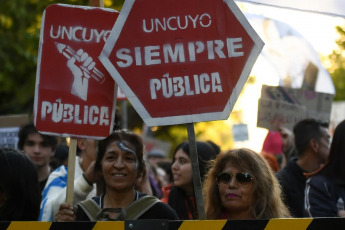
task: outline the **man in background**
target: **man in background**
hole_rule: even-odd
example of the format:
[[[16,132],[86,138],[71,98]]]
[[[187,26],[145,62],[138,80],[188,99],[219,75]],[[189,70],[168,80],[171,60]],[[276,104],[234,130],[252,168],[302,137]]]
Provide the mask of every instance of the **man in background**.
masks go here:
[[[312,172],[320,168],[321,165],[327,160],[329,152],[330,142],[330,134],[328,128],[328,123],[323,122],[313,119],[305,119],[300,121],[294,126],[293,130],[295,141],[295,146],[297,150],[298,156],[291,158],[286,165],[277,175],[279,181],[282,187],[284,200],[289,209],[289,210],[294,217],[304,217],[304,193],[306,181],[305,173]]]
[[[50,165],[50,161],[56,149],[57,145],[57,138],[53,136],[45,135],[39,133],[35,127],[33,123],[28,123],[19,130],[18,137],[19,137],[18,146],[19,150],[20,150],[30,158],[35,165],[38,173],[39,184],[41,193],[47,181],[48,177],[52,170]]]

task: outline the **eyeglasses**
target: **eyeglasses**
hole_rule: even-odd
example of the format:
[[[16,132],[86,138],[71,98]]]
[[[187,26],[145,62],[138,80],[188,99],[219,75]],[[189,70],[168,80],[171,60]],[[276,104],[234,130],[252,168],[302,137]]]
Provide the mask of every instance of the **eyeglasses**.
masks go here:
[[[228,184],[232,179],[234,175],[225,172],[217,175],[216,180],[218,185],[221,184]],[[251,182],[253,179],[251,175],[245,172],[241,172],[236,174],[235,173],[235,177],[238,182],[242,184]]]

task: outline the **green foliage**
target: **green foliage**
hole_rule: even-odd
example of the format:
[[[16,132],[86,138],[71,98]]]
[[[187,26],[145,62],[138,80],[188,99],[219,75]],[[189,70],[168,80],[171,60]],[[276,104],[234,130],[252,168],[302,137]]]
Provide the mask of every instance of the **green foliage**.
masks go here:
[[[34,91],[35,77],[39,32],[32,29],[38,24],[37,12],[38,4],[34,1],[0,1],[0,7],[1,11],[0,16],[0,26],[1,30],[0,41],[0,60],[1,64],[0,77],[0,114],[5,114],[27,112],[32,106]]]
[[[171,143],[172,144],[170,154],[169,152],[169,157],[172,157],[173,152],[177,146],[179,144],[184,141],[188,141],[188,138],[187,127],[184,123],[183,125],[163,126],[157,127],[153,134],[155,138],[156,138],[163,141],[167,141]]]
[[[345,27],[343,27],[337,26],[336,28],[338,33],[340,34],[339,38],[336,42],[338,46],[338,50],[333,50],[332,54],[328,57],[331,63],[331,67],[329,70],[335,86],[336,94],[334,98],[335,101],[344,101],[345,99]]]

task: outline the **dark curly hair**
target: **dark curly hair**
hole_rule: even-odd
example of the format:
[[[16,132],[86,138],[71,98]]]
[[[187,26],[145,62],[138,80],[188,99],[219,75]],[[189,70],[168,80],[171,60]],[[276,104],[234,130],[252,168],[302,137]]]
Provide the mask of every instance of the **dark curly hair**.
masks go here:
[[[12,149],[0,149],[0,192],[5,199],[5,203],[0,208],[0,221],[37,221],[38,219],[40,207],[41,197],[38,181],[38,176],[36,168],[32,162],[27,156]]]
[[[135,149],[136,156],[138,161],[138,173],[137,177],[140,177],[145,171],[146,170],[145,163],[144,158],[143,160],[144,149],[142,140],[140,136],[131,131],[125,130],[116,130],[106,138],[98,142],[98,153],[96,159],[95,167],[96,171],[101,171],[102,167],[101,165],[102,161],[102,159],[105,153],[108,146],[112,143],[116,141],[126,141],[130,143]]]
[[[173,186],[170,192],[169,196],[168,203],[176,212],[180,219],[190,219],[189,215],[187,210],[190,210],[194,220],[198,218],[196,209],[188,197],[188,196],[182,188],[175,186]],[[198,158],[200,178],[202,183],[204,181],[204,177],[208,170],[209,162],[210,160],[215,159],[217,154],[210,144],[206,142],[198,141],[196,143]],[[189,142],[181,142],[176,148],[174,152],[174,157],[177,152],[181,148],[189,157],[190,155]],[[174,158],[172,164],[176,161]],[[188,207],[187,209],[186,204]]]
[[[25,125],[19,130],[18,137],[19,137],[18,144],[18,149],[22,151],[26,140],[30,134],[35,134],[37,133],[41,135],[44,141],[50,146],[51,146],[52,150],[55,150],[58,142],[56,137],[55,136],[45,135],[39,133],[33,123],[29,123]]]

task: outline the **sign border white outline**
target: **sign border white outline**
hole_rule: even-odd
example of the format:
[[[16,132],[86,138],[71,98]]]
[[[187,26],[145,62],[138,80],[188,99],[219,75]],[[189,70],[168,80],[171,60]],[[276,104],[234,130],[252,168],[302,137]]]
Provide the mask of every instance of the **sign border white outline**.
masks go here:
[[[129,87],[115,67],[110,61],[109,57],[122,31],[122,29],[127,19],[135,0],[126,0],[110,34],[100,55],[99,58],[102,63],[127,97],[130,102],[136,110],[147,126],[151,126],[172,125],[205,121],[224,120],[228,118],[239,95],[244,85],[248,78],[252,68],[262,49],[263,49],[264,43],[252,27],[244,15],[233,0],[223,0],[240,23],[244,28],[254,43],[251,53],[250,53],[240,76],[231,94],[227,103],[222,112],[217,112],[194,114],[187,115],[171,116],[156,118],[151,117],[150,115],[138,98]]]
[[[103,8],[77,5],[73,5],[56,3],[57,4],[52,4],[46,7],[42,15],[41,24],[39,43],[36,74],[35,86],[34,105],[33,122],[36,128],[37,119],[38,107],[38,96],[40,77],[41,63],[41,59],[43,47],[44,24],[45,22],[46,10],[51,6],[62,6],[72,8],[80,8],[86,10],[91,10],[97,8],[104,10],[113,12],[117,10]],[[81,138],[86,138],[90,139],[101,140],[107,136],[98,136],[82,135],[67,133],[50,132],[37,130],[42,134],[64,137]],[[111,112],[111,119],[109,127],[109,134],[111,133],[113,128],[116,110],[117,92],[117,86],[114,82],[114,93],[113,98],[114,98],[112,107],[114,108]]]

